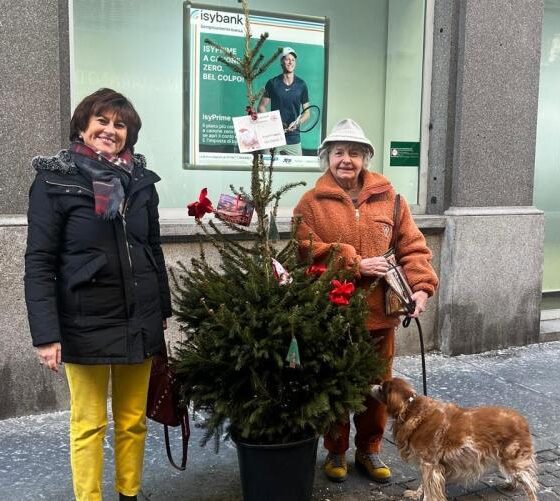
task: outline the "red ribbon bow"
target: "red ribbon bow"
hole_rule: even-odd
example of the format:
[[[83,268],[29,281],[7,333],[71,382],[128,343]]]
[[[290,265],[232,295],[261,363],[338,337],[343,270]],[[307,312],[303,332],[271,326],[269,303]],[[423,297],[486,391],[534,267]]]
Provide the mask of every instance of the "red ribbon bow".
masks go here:
[[[333,304],[340,305],[348,305],[350,297],[355,292],[355,287],[353,283],[345,281],[342,283],[338,280],[331,280],[331,284],[333,287],[329,294],[329,299]]]
[[[214,210],[211,201],[207,197],[207,187],[201,190],[198,201],[191,203],[187,205],[188,213],[189,216],[194,216],[196,220],[200,220],[206,213],[212,213]]]
[[[246,113],[251,116],[252,121],[253,120],[257,120],[257,113],[249,106],[247,106],[246,109]]]
[[[327,266],[324,264],[312,264],[306,269],[305,274],[309,276],[313,275],[315,276],[319,276],[323,274],[327,269]]]

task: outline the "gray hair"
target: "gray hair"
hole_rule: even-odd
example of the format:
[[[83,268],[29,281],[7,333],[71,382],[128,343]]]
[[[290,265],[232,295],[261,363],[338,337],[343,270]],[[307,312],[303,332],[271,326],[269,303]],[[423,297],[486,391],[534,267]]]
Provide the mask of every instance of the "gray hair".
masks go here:
[[[319,163],[322,170],[325,171],[329,168],[329,155],[333,148],[340,145],[347,146],[351,146],[356,148],[360,150],[364,161],[364,170],[368,170],[369,163],[372,157],[371,150],[364,145],[360,143],[351,141],[346,142],[340,141],[326,143],[318,152]]]

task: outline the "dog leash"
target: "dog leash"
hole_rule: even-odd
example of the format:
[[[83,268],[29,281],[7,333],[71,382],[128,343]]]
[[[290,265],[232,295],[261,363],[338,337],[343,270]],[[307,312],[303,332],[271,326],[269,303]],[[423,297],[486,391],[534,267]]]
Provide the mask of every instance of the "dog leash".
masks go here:
[[[423,334],[420,322],[418,318],[414,318],[416,323],[419,335],[419,339],[421,355],[422,373],[423,392],[424,396],[427,396],[427,384],[426,371],[425,352],[424,345]],[[404,328],[408,328],[412,319],[410,316],[406,316],[403,320],[402,324]],[[415,303],[413,302],[406,306],[410,313],[413,313],[415,309]]]
[[[425,352],[424,347],[423,332],[418,318],[414,318],[418,329],[420,346],[422,367],[422,372],[423,392],[426,397],[427,395],[427,384],[426,373]],[[398,280],[401,280],[401,289],[407,297],[403,297],[395,291],[401,302],[407,310],[408,314],[414,313],[416,306],[416,302],[410,297],[406,291],[407,290],[402,283],[402,279],[399,273],[394,274]],[[412,319],[413,318],[407,315],[403,320],[402,324],[404,328],[408,328]]]
[[[400,289],[403,295],[399,294],[399,292],[393,289],[409,313],[403,320],[402,324],[404,328],[408,328],[412,319],[409,315],[414,313],[416,306],[416,302],[411,298],[409,285],[404,283],[401,274],[397,272],[395,276],[400,282]],[[395,250],[395,258],[396,254],[397,240],[399,231],[400,211],[400,194],[396,194],[393,212],[393,217],[394,227],[390,247]],[[418,329],[421,355],[422,371],[423,393],[427,397],[427,388],[426,369],[424,344],[422,328],[418,318],[414,318]],[[395,269],[396,265],[389,264]]]

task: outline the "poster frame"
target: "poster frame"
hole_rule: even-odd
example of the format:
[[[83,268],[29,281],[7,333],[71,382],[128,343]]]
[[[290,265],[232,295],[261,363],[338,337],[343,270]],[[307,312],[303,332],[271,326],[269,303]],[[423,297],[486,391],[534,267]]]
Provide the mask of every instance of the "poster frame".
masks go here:
[[[190,21],[192,9],[212,10],[237,14],[243,14],[242,8],[212,5],[187,1],[183,5],[183,76],[182,80],[183,88],[182,96],[183,100],[182,156],[183,170],[216,171],[248,171],[252,169],[249,161],[246,165],[211,165],[191,162],[189,155],[190,148],[191,118],[191,95],[193,91],[191,87],[191,60],[190,51],[191,25]],[[323,56],[324,60],[323,90],[321,108],[321,116],[320,120],[321,128],[320,141],[324,140],[327,120],[329,49],[329,38],[330,34],[329,19],[325,17],[291,14],[257,10],[251,10],[249,15],[277,18],[281,20],[310,22],[323,24],[324,28]],[[276,163],[274,167],[275,171],[284,172],[315,172],[320,171],[320,167],[289,165],[280,165]],[[193,125],[198,128],[198,123]]]

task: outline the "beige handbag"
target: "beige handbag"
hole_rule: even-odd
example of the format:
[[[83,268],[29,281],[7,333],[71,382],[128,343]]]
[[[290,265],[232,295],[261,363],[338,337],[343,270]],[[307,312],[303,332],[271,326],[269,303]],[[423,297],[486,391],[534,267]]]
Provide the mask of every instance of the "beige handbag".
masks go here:
[[[409,285],[403,269],[398,263],[396,257],[396,248],[399,229],[400,209],[400,195],[396,194],[393,216],[393,231],[390,248],[384,255],[389,264],[389,269],[384,277],[387,284],[385,295],[385,313],[389,316],[399,316],[408,314],[414,312],[415,308],[415,304],[411,297],[413,293]]]

